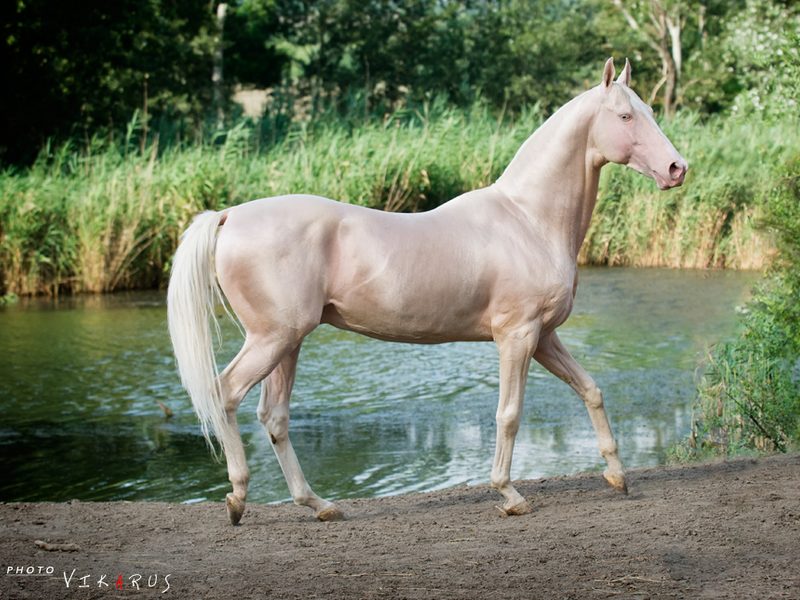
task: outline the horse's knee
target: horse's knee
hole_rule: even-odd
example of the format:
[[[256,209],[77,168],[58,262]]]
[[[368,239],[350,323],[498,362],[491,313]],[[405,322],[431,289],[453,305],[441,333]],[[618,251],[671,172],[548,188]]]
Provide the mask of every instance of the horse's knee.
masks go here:
[[[582,394],[582,398],[587,408],[591,410],[602,409],[604,406],[603,395],[601,390],[596,385],[592,385]]]
[[[226,396],[223,402],[223,408],[229,421],[235,417],[238,409],[241,403],[242,398],[238,397],[234,397]]]
[[[521,410],[516,407],[508,407],[503,410],[498,411],[496,415],[496,421],[498,430],[509,436],[515,436],[519,428],[521,415]]]

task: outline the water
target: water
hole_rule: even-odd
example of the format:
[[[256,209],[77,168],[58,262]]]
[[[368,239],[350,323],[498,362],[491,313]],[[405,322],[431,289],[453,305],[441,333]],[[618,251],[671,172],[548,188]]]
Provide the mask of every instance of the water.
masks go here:
[[[179,386],[167,336],[164,296],[155,292],[24,302],[0,310],[0,448],[4,474],[0,483],[0,500],[155,500],[180,501],[221,500],[229,488],[225,468],[210,458],[188,399]],[[306,340],[301,354],[292,406],[291,438],[310,482],[318,493],[331,498],[385,495],[487,481],[494,449],[498,357],[493,343],[467,343],[421,346],[380,342],[322,326]],[[563,341],[604,390],[607,408],[625,463],[632,467],[662,462],[666,448],[689,432],[696,366],[708,344],[732,334],[736,309],[757,277],[753,273],[583,268],[575,312],[560,330]],[[533,364],[512,469],[513,478],[531,478],[603,468],[586,410],[566,385]],[[287,500],[289,494],[269,443],[255,417],[257,391],[247,396],[239,415],[251,469],[250,501],[264,502]],[[223,364],[236,353],[241,340],[234,327],[226,327],[219,358]],[[166,420],[157,401],[171,407],[175,417]]]

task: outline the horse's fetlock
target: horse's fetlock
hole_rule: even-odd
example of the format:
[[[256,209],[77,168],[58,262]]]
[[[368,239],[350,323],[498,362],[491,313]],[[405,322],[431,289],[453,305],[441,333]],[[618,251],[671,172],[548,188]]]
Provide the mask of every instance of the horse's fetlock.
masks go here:
[[[618,448],[616,443],[611,443],[613,444],[602,446],[600,448],[600,453],[603,458],[607,459],[608,457],[612,457],[616,456],[618,452]]]
[[[233,494],[242,501],[246,501],[248,487],[250,478],[248,471],[243,473],[238,473],[230,477],[229,478],[233,488]]]
[[[310,506],[313,501],[313,496],[305,492],[297,495],[293,497],[293,504],[300,506]]]
[[[501,490],[507,488],[510,484],[510,477],[505,475],[492,473],[490,477],[490,487],[497,490]]]

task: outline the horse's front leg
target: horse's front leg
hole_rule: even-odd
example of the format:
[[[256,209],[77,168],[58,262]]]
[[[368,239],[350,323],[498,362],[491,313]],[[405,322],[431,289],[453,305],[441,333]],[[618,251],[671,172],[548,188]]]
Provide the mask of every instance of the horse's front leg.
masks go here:
[[[541,340],[534,354],[534,358],[544,367],[571,386],[583,401],[587,409],[598,439],[600,452],[606,461],[608,467],[603,474],[605,479],[614,489],[627,494],[627,485],[624,469],[618,455],[618,449],[604,408],[603,395],[592,378],[570,354],[561,342],[556,333],[552,332]]]
[[[496,449],[491,476],[491,486],[499,491],[505,498],[505,503],[498,509],[506,515],[519,515],[529,513],[532,509],[529,504],[518,492],[511,483],[510,472],[514,445],[521,418],[525,387],[532,353],[537,346],[540,328],[538,322],[495,338],[499,350],[500,368],[500,396],[496,415],[497,429]]]

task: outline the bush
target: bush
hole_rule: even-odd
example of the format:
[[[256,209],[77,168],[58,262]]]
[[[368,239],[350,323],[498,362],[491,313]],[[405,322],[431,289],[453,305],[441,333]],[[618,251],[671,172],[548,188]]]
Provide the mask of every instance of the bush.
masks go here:
[[[766,203],[766,216],[763,223],[775,236],[778,253],[765,279],[754,292],[754,298],[743,313],[740,333],[736,339],[718,345],[711,350],[699,388],[695,411],[696,417],[690,439],[674,452],[676,456],[728,455],[751,451],[787,451],[800,443],[800,301],[800,270],[797,265],[800,254],[800,155],[789,162],[779,182],[770,193]]]

